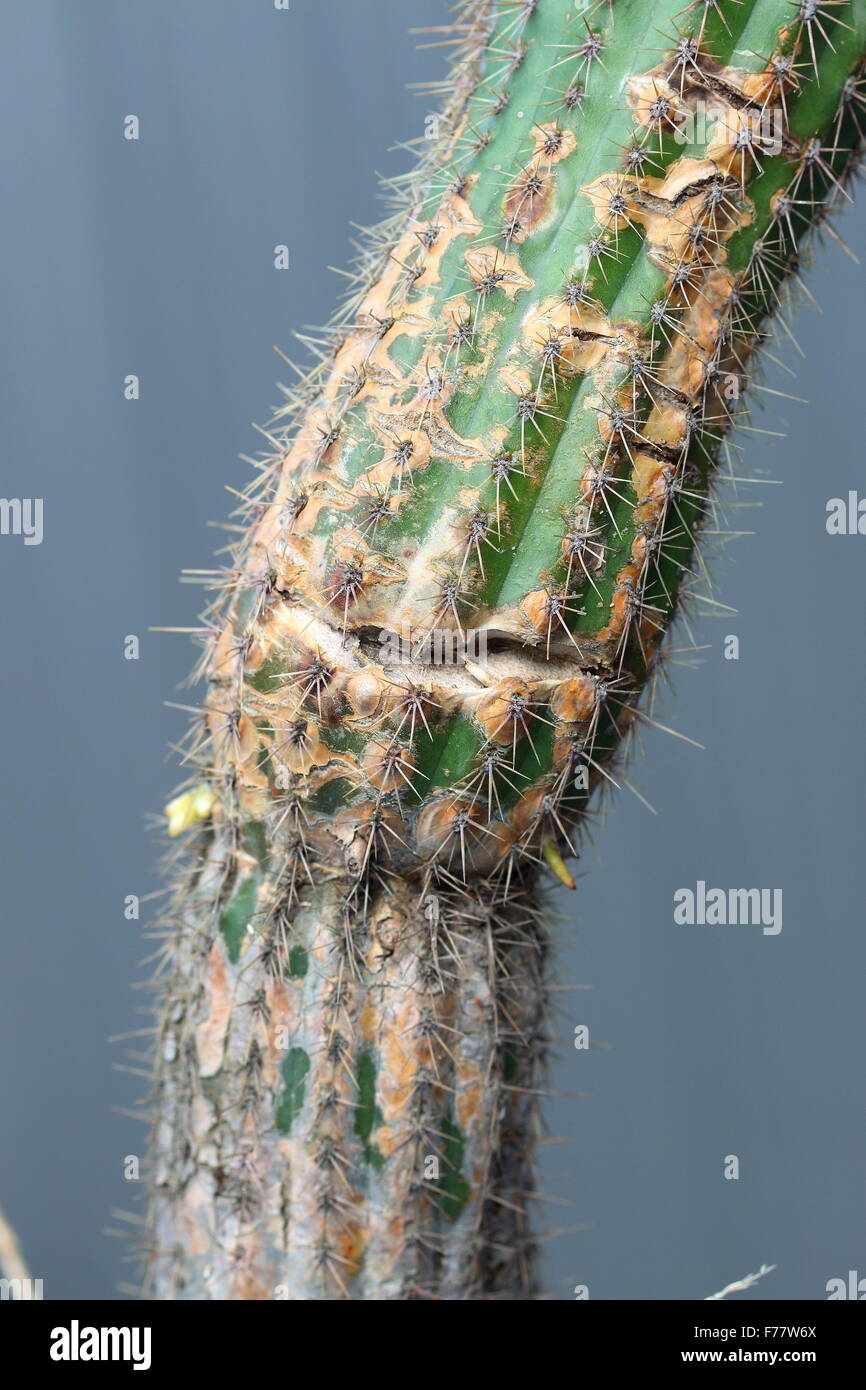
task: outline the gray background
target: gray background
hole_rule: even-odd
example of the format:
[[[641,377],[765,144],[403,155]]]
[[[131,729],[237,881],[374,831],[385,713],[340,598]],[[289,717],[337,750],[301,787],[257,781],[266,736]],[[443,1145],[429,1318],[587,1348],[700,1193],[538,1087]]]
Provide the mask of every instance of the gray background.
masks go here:
[[[107,1037],[141,1026],[142,936],[122,915],[123,896],[157,888],[145,812],[159,812],[177,776],[164,750],[185,724],[165,705],[193,659],[184,638],[148,634],[149,625],[194,623],[201,592],[175,583],[183,566],[207,566],[220,537],[205,521],[224,518],[248,469],[236,457],[259,447],[249,421],[267,419],[284,369],[271,344],[291,350],[290,330],[326,318],[341,285],[326,266],[347,263],[351,222],[379,216],[373,171],[406,167],[394,143],[419,136],[429,104],[403,86],[441,74],[442,49],[417,52],[408,25],[444,22],[442,0],[294,0],[287,15],[264,0],[5,0],[0,76],[4,214],[0,228],[4,348],[2,495],[45,498],[45,543],[0,537],[3,801],[0,846],[5,933],[0,1021],[2,1153],[1,1197],[48,1297],[117,1298],[126,1247],[104,1236],[112,1207],[136,1207],[121,1161],[143,1147],[142,1127],[120,1113],[141,1091]],[[596,1047],[587,1054],[565,1047],[554,1069],[557,1086],[587,1095],[550,1102],[550,1132],[571,1142],[545,1151],[545,1190],[574,1204],[544,1208],[554,1225],[581,1226],[547,1245],[549,1289],[556,1299],[587,1283],[592,1298],[698,1298],[767,1261],[779,1264],[760,1292],[777,1299],[821,1299],[827,1279],[866,1267],[864,1243],[862,718],[864,538],[826,536],[825,501],[863,483],[863,278],[832,242],[809,279],[824,311],[795,318],[807,354],[794,387],[812,406],[783,403],[787,441],[749,440],[750,467],[785,484],[739,489],[763,508],[733,513],[736,528],[752,531],[716,569],[719,596],[740,614],[699,623],[703,665],[680,670],[664,711],[707,752],[652,732],[631,776],[659,809],[655,818],[625,793],[599,831],[576,894],[558,897],[557,975],[590,989],[560,996],[562,1036],[586,1022]],[[675,927],[672,893],[702,878],[715,885],[782,887],[784,931],[767,938],[756,928]],[[866,250],[866,200],[840,223],[854,249]],[[731,631],[741,639],[740,661],[723,660],[721,639]],[[291,272],[272,269],[275,243],[291,245]],[[142,400],[124,402],[123,377],[140,374]],[[141,117],[140,142],[122,140],[125,114]],[[125,634],[141,636],[141,661],[123,660]],[[723,1159],[741,1159],[740,1181],[723,1180]]]

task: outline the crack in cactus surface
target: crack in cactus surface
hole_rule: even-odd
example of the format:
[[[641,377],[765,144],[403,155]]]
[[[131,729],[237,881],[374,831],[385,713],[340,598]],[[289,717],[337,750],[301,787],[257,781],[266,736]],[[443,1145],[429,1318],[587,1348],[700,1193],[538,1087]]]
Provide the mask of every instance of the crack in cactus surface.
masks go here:
[[[162,989],[155,1104],[152,1288],[157,1298],[301,1299],[532,1298],[539,1292],[531,1204],[549,1028],[545,987],[547,943],[537,870],[545,863],[565,882],[591,797],[612,784],[648,714],[639,701],[661,670],[663,635],[705,578],[696,543],[715,513],[714,478],[737,446],[728,438],[768,321],[800,269],[801,241],[845,196],[865,113],[866,0],[805,7],[773,0],[683,7],[679,0],[614,0],[614,4],[515,3],[458,5],[455,64],[438,132],[411,175],[390,184],[394,215],[370,236],[342,312],[310,343],[318,360],[266,432],[270,444],[240,509],[245,533],[205,618],[207,699],[189,742],[193,792],[171,823],[187,826]]]

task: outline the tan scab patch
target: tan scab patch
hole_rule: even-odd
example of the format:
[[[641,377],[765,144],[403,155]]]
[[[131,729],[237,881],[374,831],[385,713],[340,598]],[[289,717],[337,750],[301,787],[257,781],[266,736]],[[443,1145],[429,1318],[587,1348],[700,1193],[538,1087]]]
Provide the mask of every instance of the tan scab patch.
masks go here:
[[[198,1059],[200,1077],[210,1077],[216,1075],[222,1067],[228,1025],[231,1013],[233,990],[223,938],[217,936],[208,957],[204,985],[204,992],[208,1010],[206,1018],[196,1029],[196,1051]]]
[[[333,559],[328,572],[324,598],[332,613],[342,625],[376,624],[383,625],[383,615],[390,600],[388,594],[392,586],[402,583],[406,576],[400,566],[383,555],[368,549],[357,532],[343,531],[335,533],[331,547]],[[309,597],[319,606],[322,596],[314,590]]]
[[[602,340],[583,335],[566,325],[535,321],[536,336],[528,345],[540,362],[539,379],[550,384],[559,376],[567,377],[592,372],[602,365],[613,340]]]
[[[749,102],[760,107],[768,103],[774,92],[778,94],[779,88],[778,73],[771,56],[764,68],[757,73],[734,67],[725,67],[716,74],[717,81]],[[780,41],[777,54],[784,52],[784,43]],[[793,85],[786,85],[785,91],[794,91]]]
[[[519,798],[511,813],[510,819],[518,835],[523,835],[529,830],[535,828],[543,812],[543,805],[545,798],[550,792],[550,786],[543,784],[532,788]]]
[[[394,315],[395,301],[402,297],[401,292],[406,283],[406,266],[417,266],[423,272],[416,282],[425,296],[431,287],[440,280],[442,260],[449,246],[458,236],[475,236],[483,229],[474,216],[465,197],[450,192],[444,195],[433,216],[426,220],[411,223],[392,251],[382,276],[366,295],[359,312],[372,320],[382,321]],[[425,235],[434,227],[437,233],[434,240]],[[398,322],[402,330],[402,315]]]
[[[720,107],[707,148],[707,157],[721,170],[743,186],[752,173],[760,169],[763,155],[760,147],[754,143],[760,136],[761,130],[759,114],[748,110],[738,110],[728,107]]]
[[[495,742],[510,743],[523,732],[523,723],[531,721],[532,694],[527,684],[517,679],[509,679],[501,682],[477,701],[475,713],[478,721],[488,738]]]
[[[286,1054],[280,1043],[281,1038],[288,1037],[300,1019],[301,1007],[301,993],[300,982],[296,980],[290,981],[269,975],[264,986],[268,1008],[268,1026],[262,1030],[264,1041],[264,1079],[267,1084],[274,1087],[278,1084],[280,1071]]]
[[[462,1055],[457,1070],[457,1079],[455,1107],[455,1118],[460,1129],[465,1132],[471,1132],[472,1125],[481,1108],[484,1096],[483,1078],[480,1076],[478,1066],[471,1060]]]
[[[316,768],[323,768],[335,760],[347,762],[320,741],[318,728],[314,720],[298,713],[276,729],[270,755],[275,763],[292,773],[305,774]]]
[[[503,211],[503,225],[508,228],[510,240],[520,243],[543,222],[551,208],[555,184],[554,175],[547,170],[534,164],[521,174],[506,194]]]
[[[381,792],[407,793],[411,791],[410,785],[415,769],[415,760],[411,751],[396,742],[384,739],[374,740],[366,745],[362,757],[362,768],[370,783]]]
[[[612,339],[617,331],[611,320],[606,317],[600,307],[584,304],[569,306],[564,296],[544,299],[525,315],[522,326],[522,335],[525,345],[540,325],[549,325],[558,330],[572,333],[579,338],[583,336],[605,339]]]
[[[210,710],[208,716],[209,731],[217,747],[225,748],[229,756],[236,766],[241,766],[255,755],[259,741],[259,736],[253,721],[226,706],[226,693],[217,689],[209,698]]]
[[[220,673],[223,678],[229,680],[239,669],[239,654],[236,636],[231,628],[223,628],[215,637],[211,646],[211,656],[212,668]],[[245,654],[245,665],[253,671],[260,660],[259,653],[250,645]]]
[[[366,720],[383,713],[387,703],[388,691],[380,667],[369,667],[350,675],[345,684],[345,693],[353,714],[358,719]]]
[[[705,192],[699,186],[690,198],[681,196],[694,185],[703,185],[721,172],[710,159],[697,160],[683,157],[673,164],[663,179],[649,177],[638,180],[625,180],[616,170],[602,175],[580,191],[591,200],[597,221],[603,226],[621,230],[627,224],[640,225],[644,228],[648,252],[653,262],[665,268],[696,258],[700,249],[693,239],[693,229],[706,223]],[[737,208],[728,196],[723,223],[713,229],[710,244],[724,242],[739,228],[751,220],[754,212],[746,202]],[[627,206],[619,218],[610,219],[611,200],[619,196]]]
[[[599,642],[616,642],[621,638],[630,618],[633,595],[640,578],[640,568],[634,564],[630,564],[618,570],[615,580],[615,588],[610,610],[609,622],[594,635]]]
[[[641,432],[644,440],[661,447],[676,450],[681,449],[688,440],[690,414],[688,408],[680,404],[669,401],[662,401],[652,409]]]
[[[641,191],[640,181],[625,177],[619,172],[603,173],[590,184],[582,186],[581,191],[591,202],[596,222],[606,230],[615,233],[623,231],[642,216],[638,199]]]
[[[681,119],[688,108],[680,95],[661,74],[651,72],[630,77],[627,84],[627,100],[636,125],[645,128],[658,128],[660,123],[663,129],[672,130]],[[661,116],[657,109],[661,105],[665,113]]]
[[[417,996],[410,992],[403,1005],[396,1004],[393,1023],[380,1038],[380,1065],[377,1088],[377,1099],[385,1125],[394,1124],[410,1102],[419,1066],[423,1061],[412,1042],[420,1017]]]
[[[431,459],[431,445],[428,432],[417,427],[418,413],[410,414],[404,410],[380,411],[370,408],[368,416],[384,452],[383,457],[365,469],[363,476],[367,486],[385,489],[410,488],[413,474],[426,468]]]
[[[490,288],[504,292],[512,300],[519,291],[532,288],[533,282],[524,272],[517,256],[506,252],[494,245],[487,245],[468,249],[464,257],[474,283],[476,287],[490,279],[493,283]]]
[[[668,389],[679,392],[690,398],[698,398],[704,381],[707,368],[708,354],[696,347],[679,334],[673,341],[670,350],[660,366],[659,378]]]
[[[374,1001],[368,998],[361,1011],[358,1021],[358,1035],[362,1044],[368,1044],[374,1040],[379,1020],[379,1014]]]
[[[565,723],[575,723],[590,720],[596,708],[596,684],[592,677],[587,675],[581,675],[558,683],[552,694],[550,704],[551,711],[556,719]]]
[[[277,501],[257,527],[253,542],[268,551],[276,541],[283,522],[278,519],[278,505],[290,505],[300,486],[291,479],[306,473],[324,434],[331,429],[331,418],[339,418],[345,402],[341,400],[347,380],[355,383],[354,400],[379,400],[383,409],[393,405],[395,394],[405,390],[404,373],[390,360],[390,350],[398,336],[422,337],[431,331],[432,291],[440,276],[442,258],[455,237],[477,235],[482,229],[464,197],[452,191],[445,193],[431,219],[411,223],[395,247],[375,284],[368,290],[357,311],[356,327],[349,329],[335,355],[332,369],[323,380],[319,402],[306,414],[304,424],[283,459]],[[309,499],[295,526],[301,533],[314,527],[320,508],[349,506],[335,486],[336,477],[345,476],[339,457],[332,465],[320,500],[309,494],[313,480],[304,478]],[[408,288],[417,285],[421,292],[413,302],[408,299]],[[473,175],[463,193],[468,193],[477,176]]]
[[[666,484],[672,473],[672,465],[659,460],[656,456],[640,451],[633,455],[632,486],[638,500],[634,515],[637,523],[643,525],[651,522],[663,511],[666,495]]]
[[[709,158],[694,158],[683,155],[672,163],[666,171],[662,179],[649,178],[644,181],[647,191],[652,191],[670,205],[675,203],[680,197],[684,190],[692,185],[713,178],[718,174],[718,170]]]
[[[522,397],[530,393],[533,388],[532,379],[526,369],[513,363],[509,363],[499,369],[499,377],[504,389],[518,397]]]
[[[557,163],[568,157],[577,147],[577,138],[571,130],[560,126],[555,122],[546,122],[533,126],[532,135],[534,144],[533,159],[538,165],[548,165]]]
[[[459,801],[459,797],[443,796],[430,802],[421,810],[416,825],[416,842],[421,853],[431,857],[444,854],[447,858],[449,848],[453,849],[458,837],[454,830],[459,817],[466,817],[473,825],[479,825],[483,815],[477,805]]]
[[[575,655],[579,655],[580,650],[579,641],[567,634],[568,620],[585,611],[554,587],[546,587],[528,594],[520,606],[525,626],[525,639],[530,646],[539,646],[546,641],[548,653],[552,643],[572,642]]]
[[[550,297],[526,315],[521,326],[520,337],[513,350],[524,354],[528,351],[540,364],[544,363],[545,346],[555,339],[554,370],[566,376],[594,371],[607,360],[611,348],[622,335],[622,329],[617,327],[599,311],[589,306],[570,307],[563,298]],[[530,389],[531,381],[527,374],[523,390]],[[516,385],[508,388],[518,390]]]

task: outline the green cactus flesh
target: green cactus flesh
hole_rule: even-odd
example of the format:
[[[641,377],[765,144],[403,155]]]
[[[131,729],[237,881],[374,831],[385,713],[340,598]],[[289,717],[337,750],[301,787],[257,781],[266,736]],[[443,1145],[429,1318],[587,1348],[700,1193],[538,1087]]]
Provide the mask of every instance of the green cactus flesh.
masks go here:
[[[563,881],[586,806],[646,714],[637,702],[659,667],[659,645],[696,574],[694,551],[750,360],[797,264],[799,243],[845,193],[865,106],[866,0],[620,1],[582,6],[562,0],[462,5],[454,32],[459,49],[438,130],[413,175],[392,185],[394,216],[368,240],[349,301],[315,346],[319,360],[267,433],[271,446],[242,505],[245,535],[207,616],[206,711],[192,732],[193,790],[173,804],[173,826],[190,823],[166,955],[156,1077],[151,1290],[161,1298],[530,1298],[538,1291],[530,1206],[547,1033],[538,870],[546,862]]]

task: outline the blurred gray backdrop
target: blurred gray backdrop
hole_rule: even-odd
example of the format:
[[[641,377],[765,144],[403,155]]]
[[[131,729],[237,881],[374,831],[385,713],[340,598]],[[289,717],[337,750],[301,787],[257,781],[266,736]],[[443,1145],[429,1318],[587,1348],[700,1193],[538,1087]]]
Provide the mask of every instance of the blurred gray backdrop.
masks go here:
[[[143,1150],[143,1127],[125,1115],[144,1083],[115,1067],[123,1055],[107,1038],[141,1027],[142,935],[123,915],[124,896],[158,888],[145,813],[159,813],[177,776],[166,750],[186,721],[166,706],[194,658],[184,638],[148,633],[150,625],[195,623],[202,592],[175,582],[183,566],[208,566],[221,537],[206,521],[225,518],[258,440],[249,422],[266,420],[288,371],[271,349],[331,312],[350,247],[351,225],[380,215],[373,171],[406,167],[395,144],[421,135],[430,105],[405,87],[442,74],[443,48],[419,49],[407,27],[445,21],[443,0],[292,0],[288,13],[258,0],[5,0],[0,61],[4,211],[0,232],[4,340],[2,495],[44,498],[44,543],[0,536],[2,654],[2,1053],[0,1198],[49,1297],[113,1298],[130,1275],[125,1244],[104,1235],[112,1208],[138,1209],[122,1160]],[[556,977],[588,988],[557,995],[564,1045],[553,1074],[564,1095],[548,1105],[550,1134],[568,1141],[545,1149],[545,1219],[564,1232],[545,1246],[550,1294],[565,1300],[583,1283],[593,1299],[699,1298],[766,1262],[779,1266],[751,1297],[822,1299],[828,1279],[866,1268],[864,1238],[863,947],[863,581],[866,538],[826,535],[825,502],[864,485],[863,276],[831,241],[808,280],[823,312],[807,309],[792,320],[806,352],[795,383],[771,367],[768,383],[810,398],[809,407],[778,399],[766,427],[789,429],[787,440],[747,437],[751,471],[783,485],[740,485],[732,525],[748,532],[715,567],[718,597],[738,611],[697,625],[702,665],[679,668],[663,716],[707,747],[703,752],[651,730],[631,777],[659,811],[655,817],[624,792],[598,832],[576,893],[557,897]],[[675,926],[672,893],[702,878],[710,885],[783,888],[784,930]],[[866,251],[866,198],[840,222],[853,248]],[[274,244],[290,245],[291,271],[274,271]],[[577,1023],[590,1026],[590,1051],[568,1045]],[[124,401],[124,377],[140,376],[141,400]],[[140,636],[140,661],[123,659],[126,635]],[[141,119],[137,143],[122,138],[127,114]],[[724,1179],[726,1155],[740,1158],[740,1180]],[[728,634],[740,637],[739,661],[723,658]]]

